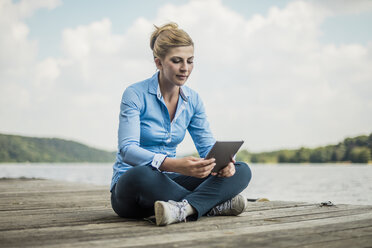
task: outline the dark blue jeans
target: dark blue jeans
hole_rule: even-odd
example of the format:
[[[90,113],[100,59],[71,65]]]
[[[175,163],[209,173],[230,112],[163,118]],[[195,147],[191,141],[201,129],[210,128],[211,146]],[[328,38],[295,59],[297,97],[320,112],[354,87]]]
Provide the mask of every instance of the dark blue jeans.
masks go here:
[[[228,178],[213,176],[209,176],[205,178],[198,178],[176,174],[162,173],[150,166],[138,166],[130,169],[120,177],[112,191],[111,200],[112,208],[119,216],[127,218],[142,218],[154,215],[154,203],[158,200],[166,201],[170,200],[179,201],[185,199],[194,207],[198,214],[194,216],[196,219],[205,214],[213,207],[223,202],[232,198],[244,190],[248,185],[251,179],[251,171],[248,165],[242,162],[235,163],[236,169],[234,176]]]

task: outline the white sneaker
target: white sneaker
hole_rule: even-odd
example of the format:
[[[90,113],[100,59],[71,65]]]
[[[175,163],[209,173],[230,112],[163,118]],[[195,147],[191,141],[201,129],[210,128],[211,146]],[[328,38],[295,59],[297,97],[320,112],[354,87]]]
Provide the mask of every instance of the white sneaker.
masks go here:
[[[243,196],[239,194],[233,198],[214,207],[207,213],[207,216],[236,216],[244,212],[248,204],[247,199]]]
[[[177,202],[170,200],[168,202],[162,201],[156,201],[154,206],[155,210],[156,225],[160,226],[164,226],[170,224],[179,222],[184,221],[186,222],[187,213],[186,212],[186,207],[188,204],[187,200],[183,200],[182,202]]]

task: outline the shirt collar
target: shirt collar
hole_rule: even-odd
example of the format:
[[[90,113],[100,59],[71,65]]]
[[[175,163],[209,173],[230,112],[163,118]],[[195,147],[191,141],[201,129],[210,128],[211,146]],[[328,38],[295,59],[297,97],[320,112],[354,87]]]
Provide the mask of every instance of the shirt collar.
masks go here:
[[[152,94],[157,95],[158,99],[160,99],[162,95],[160,89],[158,79],[159,72],[156,72],[152,77],[150,80],[149,85],[148,91]],[[182,98],[185,102],[188,102],[188,96],[189,96],[186,88],[182,86],[180,88],[180,94]]]

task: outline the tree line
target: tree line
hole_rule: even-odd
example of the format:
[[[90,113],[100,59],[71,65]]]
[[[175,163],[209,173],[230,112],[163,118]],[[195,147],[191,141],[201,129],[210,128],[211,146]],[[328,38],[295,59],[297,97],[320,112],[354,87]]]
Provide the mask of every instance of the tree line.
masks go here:
[[[0,134],[0,162],[113,162],[115,159],[115,152],[110,152],[92,148],[77,142],[54,138],[39,138]],[[368,163],[372,158],[372,133],[369,135],[363,135],[352,138],[347,138],[338,144],[315,148],[310,148],[302,147],[298,149],[285,149],[276,151],[256,153],[252,153],[244,149],[239,152],[236,157],[237,161],[242,161],[254,163],[336,163],[340,162],[353,163]],[[197,156],[197,154],[192,155]]]
[[[351,138],[347,138],[337,144],[314,148],[310,148],[302,147],[298,149],[285,149],[271,152],[251,153],[246,150],[242,150],[236,155],[237,160],[242,161],[256,163],[335,163],[340,162],[363,163],[368,163],[372,158],[372,133],[369,135],[363,135]]]
[[[28,137],[13,135],[0,134],[0,162],[113,162],[115,159],[115,153],[101,150],[87,146],[77,142],[54,138],[42,138]]]

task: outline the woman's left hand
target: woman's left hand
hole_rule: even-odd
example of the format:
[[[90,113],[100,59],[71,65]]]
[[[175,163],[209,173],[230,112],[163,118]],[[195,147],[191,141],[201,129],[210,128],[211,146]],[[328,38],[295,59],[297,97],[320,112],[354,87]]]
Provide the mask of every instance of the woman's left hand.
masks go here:
[[[230,177],[234,175],[235,173],[235,165],[234,165],[236,161],[233,158],[232,160],[227,166],[222,169],[217,173],[212,173],[213,176],[218,175],[218,177]]]

